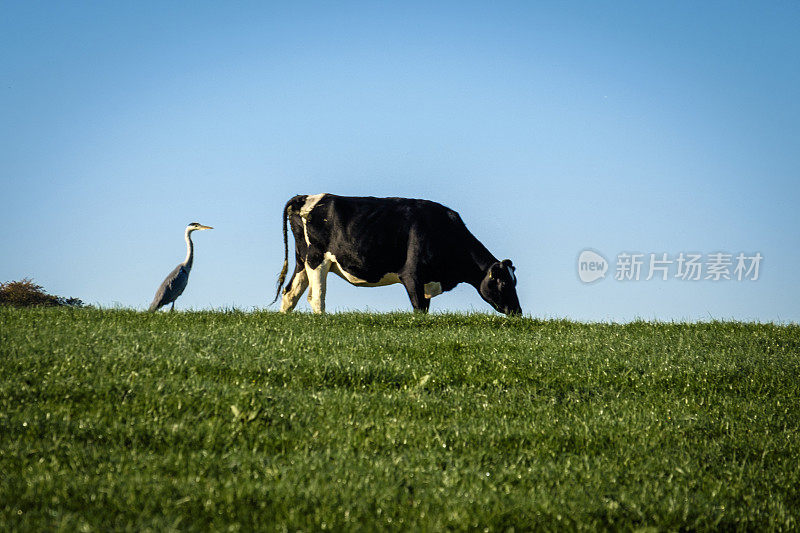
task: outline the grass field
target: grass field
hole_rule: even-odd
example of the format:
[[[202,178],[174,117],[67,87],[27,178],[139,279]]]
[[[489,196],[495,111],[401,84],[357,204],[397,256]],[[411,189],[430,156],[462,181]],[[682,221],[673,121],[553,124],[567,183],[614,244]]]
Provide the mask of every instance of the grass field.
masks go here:
[[[483,315],[346,314],[321,316],[229,312],[145,313],[124,310],[0,308],[0,530],[394,530],[614,530],[655,529],[797,530],[800,522],[800,327],[718,322],[694,324],[585,324]]]

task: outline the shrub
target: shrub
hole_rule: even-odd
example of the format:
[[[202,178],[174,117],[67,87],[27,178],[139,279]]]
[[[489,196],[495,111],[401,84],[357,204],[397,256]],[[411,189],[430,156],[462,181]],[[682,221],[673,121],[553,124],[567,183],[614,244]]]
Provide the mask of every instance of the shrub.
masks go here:
[[[41,286],[33,282],[33,280],[28,278],[23,278],[22,280],[0,283],[0,305],[7,305],[17,307],[46,306],[52,307],[57,306],[83,307],[83,302],[77,298],[66,298],[53,295],[46,293]]]

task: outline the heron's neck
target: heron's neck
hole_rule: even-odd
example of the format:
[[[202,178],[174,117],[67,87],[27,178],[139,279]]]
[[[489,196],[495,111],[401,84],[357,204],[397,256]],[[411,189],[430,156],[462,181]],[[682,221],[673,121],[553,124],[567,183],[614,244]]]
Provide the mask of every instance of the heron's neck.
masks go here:
[[[181,264],[188,270],[192,269],[193,257],[193,243],[191,239],[191,232],[188,228],[185,233],[185,238],[187,245],[187,255],[185,261]]]

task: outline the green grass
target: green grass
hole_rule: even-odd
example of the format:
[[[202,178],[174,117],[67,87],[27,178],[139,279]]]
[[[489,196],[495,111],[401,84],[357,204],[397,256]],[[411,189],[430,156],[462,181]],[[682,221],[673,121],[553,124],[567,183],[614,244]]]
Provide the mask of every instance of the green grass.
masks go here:
[[[0,308],[0,530],[349,530],[627,530],[654,527],[660,530],[797,530],[800,524],[800,327],[724,322],[689,324],[585,324],[483,315],[344,314],[324,316],[207,312],[145,314],[126,310]]]

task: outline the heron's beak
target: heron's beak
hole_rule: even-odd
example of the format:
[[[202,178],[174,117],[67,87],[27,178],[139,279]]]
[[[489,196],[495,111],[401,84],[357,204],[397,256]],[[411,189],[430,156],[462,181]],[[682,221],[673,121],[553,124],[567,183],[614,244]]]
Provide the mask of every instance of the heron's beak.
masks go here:
[[[210,226],[200,225],[200,227],[199,229],[203,230],[210,229],[214,229],[214,228]]]

